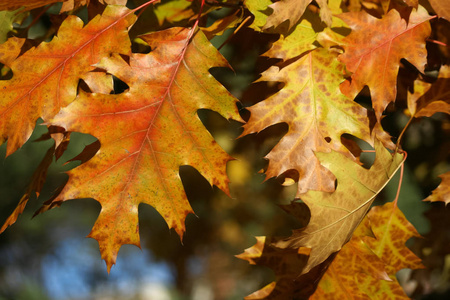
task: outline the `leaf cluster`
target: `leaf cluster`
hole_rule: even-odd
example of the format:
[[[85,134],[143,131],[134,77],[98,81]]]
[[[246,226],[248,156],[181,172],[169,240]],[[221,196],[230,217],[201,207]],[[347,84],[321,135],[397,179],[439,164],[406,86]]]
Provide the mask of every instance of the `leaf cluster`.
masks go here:
[[[274,270],[277,279],[245,299],[332,299],[349,296],[360,299],[407,299],[395,276],[398,270],[423,268],[420,259],[405,246],[407,239],[420,236],[398,207],[398,201],[374,206],[375,199],[403,165],[407,157],[403,142],[407,129],[424,118],[434,118],[444,129],[450,112],[448,35],[449,7],[434,0],[425,8],[416,0],[347,1],[339,0],[303,0],[185,1],[66,0],[34,1],[3,1],[0,5],[0,64],[0,143],[6,143],[6,157],[18,151],[29,139],[38,120],[42,120],[49,131],[38,140],[51,140],[53,144],[34,173],[20,202],[4,223],[0,232],[16,222],[31,196],[42,191],[49,166],[65,154],[74,131],[89,134],[97,139],[68,161],[79,161],[80,165],[68,171],[69,178],[36,213],[42,213],[73,199],[93,198],[101,204],[101,212],[89,236],[97,240],[109,273],[123,244],[140,246],[138,208],[141,203],[154,207],[183,240],[186,215],[194,213],[180,177],[180,168],[187,165],[194,168],[210,183],[230,195],[227,165],[233,158],[222,149],[199,117],[199,110],[213,110],[226,119],[244,123],[241,137],[259,133],[276,124],[287,123],[287,132],[266,155],[267,164],[263,171],[267,179],[276,177],[287,185],[296,184],[295,199],[283,209],[306,226],[294,230],[290,237],[257,237],[257,243],[238,256],[252,264],[264,265]],[[241,104],[212,74],[214,68],[229,68],[229,63],[213,44],[222,38],[225,44],[240,34],[272,41],[260,56],[266,67],[253,82],[275,88],[259,97],[244,93]],[[449,203],[449,170],[445,164],[441,183],[425,201]],[[408,120],[397,133],[386,129],[384,119],[399,113]],[[43,21],[47,17],[47,28],[36,36],[32,31],[34,23]],[[374,155],[374,162],[368,166],[365,157]]]

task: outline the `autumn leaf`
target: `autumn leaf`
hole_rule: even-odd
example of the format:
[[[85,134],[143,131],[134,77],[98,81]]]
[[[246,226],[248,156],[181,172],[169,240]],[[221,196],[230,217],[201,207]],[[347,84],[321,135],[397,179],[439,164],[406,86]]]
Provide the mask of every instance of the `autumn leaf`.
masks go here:
[[[264,54],[264,56],[283,59],[285,61],[296,57],[304,53],[309,50],[315,49],[317,47],[314,43],[319,33],[313,28],[320,28],[320,19],[312,13],[308,11],[305,14],[305,18],[303,18],[298,26],[288,36],[281,35],[279,40],[273,43],[271,48]]]
[[[135,16],[127,8],[118,6],[108,6],[102,15],[96,17],[84,27],[82,20],[75,16],[69,16],[62,24],[56,37],[49,43],[42,43],[37,47],[31,49],[9,64],[14,76],[9,80],[0,81],[0,88],[2,92],[2,101],[0,105],[0,129],[1,143],[8,139],[7,148],[7,156],[23,145],[30,136],[36,121],[40,116],[45,121],[53,117],[61,108],[66,106],[75,99],[79,80],[89,71],[94,69],[93,64],[98,63],[101,58],[111,53],[129,54],[130,50],[130,43],[127,30],[135,20]],[[21,45],[17,44],[13,50],[7,49],[9,53],[16,52],[18,56]],[[3,63],[4,51],[0,55],[0,59]]]
[[[71,11],[85,5],[89,5],[89,1],[91,0],[66,0],[62,5],[60,12],[61,13]]]
[[[101,252],[109,270],[116,260],[118,251],[123,244],[133,244],[139,246],[138,207],[140,203],[150,204],[163,216],[170,228],[174,228],[181,238],[185,230],[184,220],[187,215],[193,212],[187,200],[179,174],[179,166],[188,165],[195,167],[208,181],[228,193],[228,180],[226,174],[226,163],[232,158],[222,150],[204,127],[196,113],[198,109],[210,109],[218,112],[228,119],[240,120],[233,96],[211,76],[209,69],[213,67],[228,67],[227,62],[198,30],[190,43],[192,29],[173,28],[139,37],[153,49],[149,54],[131,54],[128,64],[120,55],[115,54],[96,65],[128,84],[130,88],[122,94],[110,95],[81,92],[76,100],[57,115],[51,123],[73,131],[88,133],[98,138],[101,144],[100,150],[91,160],[69,172],[69,182],[54,203],[76,198],[92,197],[101,203],[102,210],[89,236],[98,240]]]
[[[438,78],[433,84],[428,83],[417,79],[414,84],[414,94],[408,94],[408,108],[412,116],[417,117],[429,117],[438,112],[450,114],[450,92],[449,88],[450,80],[450,66],[446,65],[441,67]]]
[[[420,237],[417,231],[398,208],[395,202],[389,202],[382,206],[376,206],[372,208],[368,214],[374,237],[363,237],[364,241],[381,260],[385,263],[387,272],[395,282],[395,274],[400,270],[405,268],[414,269],[424,268],[420,259],[410,250],[404,245],[411,237]],[[371,284],[372,278],[366,277],[365,284],[369,295],[377,293],[377,287]],[[405,295],[399,286],[396,290]],[[387,299],[385,297],[379,299]],[[395,290],[391,293],[395,293]]]
[[[395,9],[390,10],[382,19],[378,19],[363,11],[347,13],[339,15],[353,30],[343,41],[344,52],[339,58],[352,74],[350,80],[344,82],[341,87],[343,92],[353,99],[367,84],[370,90],[374,110],[379,122],[383,112],[388,104],[395,101],[396,93],[396,80],[401,59],[404,58],[416,67],[423,74],[426,61],[427,52],[424,43],[431,31],[428,20],[432,18],[423,7],[419,6],[417,10],[413,9],[407,23]]]
[[[318,299],[332,299],[347,298],[349,294],[355,299],[393,299],[389,297],[382,298],[376,296],[377,294],[368,295],[361,284],[367,276],[372,279],[371,284],[377,285],[381,282],[388,282],[392,281],[388,276],[385,270],[385,265],[381,259],[377,257],[363,241],[360,237],[353,237],[341,250],[331,264],[320,281],[317,289],[310,299],[313,300]],[[401,289],[397,282],[398,287]]]
[[[17,37],[12,37],[2,44],[0,44],[0,62],[6,66],[10,68],[11,68],[18,55],[20,54],[21,48],[23,45],[25,41],[25,39],[15,38]]]
[[[354,231],[364,217],[378,194],[390,180],[403,162],[403,155],[398,153],[393,155],[382,146],[381,142],[376,141],[375,147],[376,155],[374,163],[369,170],[359,165],[341,153],[334,151],[330,153],[315,153],[322,165],[331,171],[337,177],[337,189],[332,193],[313,191],[309,191],[300,198],[308,205],[311,212],[311,218],[309,224],[304,228],[294,231],[292,236],[275,244],[281,248],[293,248],[306,247],[311,248],[310,258],[302,274],[306,273],[311,269],[325,260],[333,253],[340,250],[342,246],[350,240]]]
[[[285,83],[284,88],[274,95],[249,108],[251,115],[242,135],[258,132],[274,124],[284,122],[289,125],[289,131],[271,151],[266,157],[270,161],[265,173],[268,178],[278,176],[289,170],[296,170],[299,174],[297,198],[309,190],[334,191],[335,176],[321,164],[314,154],[316,152],[328,152],[332,150],[351,155],[347,148],[341,143],[341,137],[345,132],[371,143],[367,113],[363,107],[344,96],[339,89],[342,78],[343,66],[336,60],[336,54],[330,53],[322,48],[307,53],[282,69],[275,66],[265,71],[259,81],[277,81]]]
[[[401,1],[403,2],[409,6],[413,7],[417,9],[419,4],[419,0],[399,0],[397,1]]]
[[[437,14],[440,17],[450,21],[450,4],[448,1],[436,0],[429,0],[429,2],[434,10]]]
[[[255,30],[260,31],[264,26],[267,23],[268,13],[267,13],[269,5],[273,3],[269,0],[246,0],[244,1],[244,5],[254,16],[254,21],[250,25],[249,27]]]
[[[65,1],[62,5],[60,12],[61,13],[67,12],[78,9],[82,6],[88,6],[91,0],[65,0]],[[121,5],[125,6],[127,2],[127,0],[94,0],[104,5]]]
[[[438,201],[446,203],[446,205],[450,203],[450,172],[449,172],[442,174],[439,176],[442,180],[439,186],[434,190],[433,191],[431,195],[427,197],[424,201],[436,202]]]
[[[415,269],[423,267],[419,260],[404,244],[409,238],[418,236],[416,231],[394,203],[387,203],[382,206],[373,207],[363,221],[358,227],[351,241],[342,247],[321,280],[317,290],[311,299],[333,299],[350,294],[359,299],[409,299],[404,292],[396,277],[397,271],[404,268],[411,268]],[[360,230],[365,226],[366,233]]]
[[[20,9],[19,9],[15,11],[0,11],[0,44],[5,43],[7,39],[8,33],[9,33],[14,30],[13,29],[13,23],[22,23],[23,19],[26,17],[26,13],[19,13]]]
[[[313,0],[281,0],[269,6],[269,7],[273,9],[273,13],[267,18],[267,22],[262,29],[266,29],[272,27],[276,27],[285,21],[289,22],[288,28],[289,30],[297,24],[300,19],[303,15],[307,7]],[[331,12],[327,5],[327,0],[316,0],[316,1],[320,8],[320,16],[324,23],[331,27],[332,20]]]

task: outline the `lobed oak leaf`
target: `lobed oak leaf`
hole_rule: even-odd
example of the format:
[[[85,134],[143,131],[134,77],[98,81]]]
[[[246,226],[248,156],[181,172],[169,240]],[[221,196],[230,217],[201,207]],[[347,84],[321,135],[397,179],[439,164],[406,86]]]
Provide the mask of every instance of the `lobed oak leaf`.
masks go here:
[[[360,282],[367,277],[372,278],[371,284],[377,285],[381,281],[392,281],[386,272],[384,262],[377,257],[359,237],[353,237],[338,253],[320,281],[317,289],[310,299],[333,299],[346,298],[349,294],[355,299],[393,299],[391,298],[380,298],[375,294],[367,295],[363,287]]]
[[[296,170],[299,174],[297,198],[309,190],[317,190],[333,192],[335,184],[335,176],[323,166],[315,156],[313,152],[329,152],[333,150],[352,156],[346,147],[342,144],[341,137],[345,132],[371,143],[371,139],[366,109],[341,94],[338,86],[341,82],[343,67],[337,60],[335,55],[322,48],[318,48],[306,54],[284,68],[272,67],[262,74],[261,81],[277,81],[285,83],[284,88],[274,95],[249,108],[251,115],[248,123],[244,125],[243,135],[258,132],[274,124],[285,122],[289,125],[289,131],[271,151],[266,157],[270,161],[266,173],[267,178],[278,176],[289,170]]]
[[[61,108],[66,106],[76,98],[78,82],[88,71],[95,69],[92,65],[99,62],[101,58],[111,53],[129,54],[130,50],[130,42],[127,30],[135,20],[135,16],[127,8],[118,6],[108,6],[102,15],[97,16],[84,27],[82,20],[75,16],[69,16],[62,24],[56,37],[49,43],[43,43],[20,56],[9,65],[14,75],[10,80],[0,81],[0,89],[2,93],[2,99],[0,103],[0,142],[7,140],[7,156],[23,145],[30,136],[36,121],[40,116],[45,121],[53,117]],[[5,52],[0,53],[0,59],[7,53],[15,52],[19,53],[21,44],[16,43],[13,50],[9,49]]]
[[[439,186],[434,190],[433,190],[432,194],[425,199],[423,200],[426,201],[434,202],[439,201],[444,202],[446,205],[450,203],[450,172],[445,173],[439,176],[442,180]]]
[[[375,238],[367,237],[364,240],[374,252],[379,257],[393,270],[392,275],[404,268],[417,269],[423,267],[419,258],[404,245],[411,237],[420,237],[419,233],[398,208],[396,203],[390,202],[382,206],[376,206],[372,208],[368,214],[372,230],[374,234]]]
[[[395,213],[391,202],[384,206],[380,208],[372,208],[368,215],[358,227],[353,236],[350,242],[344,245],[333,261],[321,280],[315,293],[310,299],[334,299],[340,297],[344,297],[349,294],[354,295],[358,299],[409,299],[404,292],[401,286],[395,276],[397,270],[392,268],[389,264],[391,262],[374,253],[365,240],[371,240],[371,246],[375,249],[382,246],[385,240],[376,240],[374,232],[379,235],[378,227],[376,225],[372,231],[369,215],[373,218],[384,220],[380,222],[389,223],[392,218],[392,215],[381,213],[381,215],[374,217],[374,215],[386,210],[390,210],[394,214],[402,215],[399,212]],[[397,247],[400,251],[404,251],[404,245],[405,239],[400,239],[400,241],[395,241]],[[399,234],[394,231],[400,230],[400,234],[405,234],[402,228],[396,228],[392,227],[394,234]],[[410,225],[404,218],[401,222]],[[406,235],[411,234],[407,230]],[[366,230],[361,228],[366,226]],[[419,264],[414,267],[420,267]],[[415,236],[415,234],[409,236]]]
[[[363,11],[346,13],[339,16],[349,25],[352,31],[343,41],[344,52],[339,58],[352,74],[350,80],[344,82],[341,86],[342,91],[352,99],[367,85],[370,90],[374,111],[379,122],[383,112],[388,104],[395,101],[396,93],[396,79],[401,59],[404,58],[414,65],[420,72],[424,72],[424,67],[427,62],[427,52],[425,46],[425,41],[431,31],[428,20],[432,18],[423,7],[419,6],[418,10],[412,9],[408,22],[401,18],[400,13],[394,9],[390,10],[382,19],[377,19]]]
[[[450,83],[450,66],[445,65],[441,67],[437,80],[432,84],[423,81],[417,80],[414,83],[414,94],[408,93],[408,108],[412,116],[417,118],[420,117],[429,117],[438,112],[450,114],[450,91],[448,87]]]
[[[333,253],[340,250],[344,244],[350,240],[355,230],[366,214],[375,198],[383,188],[390,180],[403,163],[403,155],[398,153],[393,155],[376,139],[375,147],[376,155],[374,163],[370,169],[365,169],[341,153],[334,151],[330,153],[315,153],[322,165],[330,170],[337,177],[337,189],[332,193],[309,191],[301,197],[311,211],[311,218],[309,224],[304,228],[294,231],[292,236],[277,243],[276,246],[282,248],[293,248],[306,247],[311,248],[311,253],[306,266],[301,273],[304,274],[327,259]]]
[[[289,23],[288,28],[289,30],[296,25],[303,15],[307,7],[313,0],[281,0],[269,6],[269,7],[273,9],[273,13],[267,18],[267,21],[263,28],[263,29],[267,29],[271,27],[276,27],[288,19]],[[332,15],[330,10],[327,4],[327,0],[316,0],[316,1],[320,8],[320,16],[324,23],[331,27],[332,21]]]
[[[140,245],[138,223],[138,204],[143,203],[153,206],[164,218],[170,228],[174,228],[181,238],[185,230],[184,220],[188,214],[193,213],[185,194],[179,173],[180,166],[187,165],[195,167],[208,181],[228,193],[228,181],[226,173],[226,163],[232,159],[216,143],[196,114],[198,109],[210,109],[218,112],[228,119],[240,120],[234,97],[212,77],[208,70],[214,67],[228,67],[227,62],[208,41],[201,31],[197,31],[191,41],[192,29],[173,28],[140,36],[153,50],[148,54],[131,54],[128,64],[120,55],[115,54],[96,65],[129,85],[129,90],[117,95],[80,93],[76,101],[64,108],[51,122],[72,131],[88,133],[98,138],[102,147],[92,159],[69,172],[69,182],[54,203],[58,203],[75,198],[92,197],[101,203],[102,210],[89,236],[99,241],[102,258],[106,261],[108,272],[115,261],[120,247],[124,244]]]

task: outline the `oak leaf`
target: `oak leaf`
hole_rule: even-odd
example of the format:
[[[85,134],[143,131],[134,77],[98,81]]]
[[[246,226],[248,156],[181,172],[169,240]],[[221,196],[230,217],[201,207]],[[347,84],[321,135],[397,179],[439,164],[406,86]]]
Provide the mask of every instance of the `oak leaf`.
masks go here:
[[[376,285],[384,281],[388,282],[392,281],[388,276],[385,269],[385,265],[382,260],[377,257],[362,240],[360,237],[353,237],[338,253],[320,281],[317,289],[310,299],[332,299],[347,298],[349,294],[355,299],[393,299],[388,297],[384,298],[376,297],[376,294],[368,295],[364,290],[364,286],[361,286],[361,282],[367,277],[372,278],[371,284]]]
[[[422,268],[420,261],[404,244],[409,238],[418,236],[416,231],[394,203],[387,203],[382,206],[373,207],[363,221],[358,227],[351,241],[344,246],[333,261],[321,280],[315,293],[311,299],[333,299],[350,294],[359,296],[359,299],[409,299],[404,292],[395,275],[398,270],[405,268]],[[360,230],[365,226],[365,231]],[[405,255],[404,259],[400,258]]]
[[[62,24],[56,37],[48,43],[42,43],[37,47],[31,49],[9,64],[14,76],[9,80],[0,81],[0,89],[2,93],[2,101],[0,105],[0,142],[7,140],[7,156],[23,145],[30,136],[36,121],[40,117],[46,121],[54,116],[61,108],[66,106],[75,99],[79,80],[88,72],[94,69],[93,65],[99,62],[102,57],[115,53],[130,54],[130,42],[127,30],[135,20],[135,16],[127,8],[118,6],[108,6],[102,15],[96,17],[83,27],[83,21],[75,16],[69,16]],[[9,48],[0,53],[0,61],[4,64],[5,51],[9,53],[16,52],[16,57],[20,52],[21,45],[16,43],[13,50]]]
[[[438,201],[446,203],[446,205],[450,203],[450,172],[449,172],[442,174],[439,176],[442,180],[439,186],[434,190],[433,191],[431,195],[427,197],[424,201],[436,202]]]
[[[412,116],[417,117],[429,117],[438,112],[450,114],[450,91],[449,87],[450,83],[450,66],[446,65],[441,67],[437,80],[431,84],[417,79],[414,84],[414,94],[408,94],[408,108]]]
[[[325,260],[333,253],[340,250],[344,244],[350,240],[355,230],[366,214],[375,198],[393,176],[403,162],[403,155],[398,153],[393,155],[376,139],[375,147],[376,155],[375,160],[370,169],[366,169],[344,155],[335,151],[328,153],[315,153],[322,165],[330,170],[337,177],[337,189],[332,193],[313,191],[309,191],[301,197],[311,212],[311,218],[309,224],[304,228],[295,230],[292,236],[277,243],[278,247],[298,248],[303,247],[311,248],[311,253],[306,266],[301,273],[304,274]]]
[[[193,213],[185,194],[179,173],[180,166],[187,165],[195,167],[208,181],[228,193],[228,181],[226,173],[226,164],[232,158],[221,149],[196,115],[198,109],[210,109],[218,112],[228,119],[240,120],[234,97],[211,76],[209,69],[215,67],[228,67],[227,62],[207,40],[200,30],[190,40],[193,29],[172,28],[167,30],[140,36],[153,50],[148,54],[131,54],[128,64],[120,55],[115,54],[96,65],[129,85],[129,90],[117,95],[109,95],[94,93],[80,93],[76,101],[65,108],[52,120],[52,124],[64,127],[68,130],[88,133],[98,138],[101,144],[100,150],[92,159],[69,172],[69,182],[54,203],[76,198],[92,197],[101,203],[102,210],[89,236],[96,239],[99,243],[101,252],[109,270],[116,260],[118,251],[123,244],[140,245],[138,223],[138,205],[144,203],[153,206],[164,218],[170,228],[174,228],[181,238],[185,230],[184,220],[189,213]]]
[[[286,84],[279,92],[249,108],[251,115],[249,121],[244,126],[243,135],[258,132],[274,124],[285,122],[289,125],[289,131],[271,151],[266,157],[270,161],[265,173],[268,178],[278,176],[289,170],[296,170],[299,175],[297,197],[311,189],[332,192],[334,188],[335,177],[331,172],[321,165],[313,152],[328,152],[332,150],[342,152],[351,157],[350,151],[341,143],[341,137],[345,132],[371,143],[371,139],[366,109],[349,99],[340,92],[339,85],[342,80],[343,66],[337,60],[335,54],[329,52],[321,47],[306,54],[287,66],[281,69],[275,66],[265,71],[259,81],[278,81]]]
[[[266,29],[272,27],[276,27],[285,21],[289,21],[289,30],[296,25],[303,15],[307,7],[313,0],[281,0],[277,2],[269,6],[269,7],[273,9],[273,13],[267,18],[267,21],[263,28]],[[330,10],[327,4],[327,0],[316,0],[316,1],[320,8],[320,16],[324,23],[331,27],[332,19],[332,15]]]
[[[400,13],[393,9],[388,12],[382,19],[378,19],[363,11],[346,13],[339,16],[349,25],[352,31],[343,41],[344,52],[339,58],[352,74],[350,80],[344,82],[341,87],[343,92],[353,99],[367,84],[370,90],[373,106],[379,122],[383,112],[388,104],[395,101],[396,95],[396,79],[401,59],[404,58],[416,67],[420,72],[424,72],[424,68],[427,61],[427,52],[425,46],[425,41],[431,31],[428,20],[432,18],[423,7],[419,6],[417,10],[413,9],[407,22],[401,18]]]

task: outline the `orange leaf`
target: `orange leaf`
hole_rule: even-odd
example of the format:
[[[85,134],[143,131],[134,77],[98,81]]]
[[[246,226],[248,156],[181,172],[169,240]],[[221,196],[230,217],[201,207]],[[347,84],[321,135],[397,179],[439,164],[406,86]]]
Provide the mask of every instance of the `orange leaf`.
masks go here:
[[[244,127],[243,135],[258,132],[274,124],[285,122],[289,125],[289,131],[266,157],[270,161],[266,174],[268,178],[280,175],[289,170],[297,170],[299,175],[297,198],[309,190],[334,191],[335,176],[321,164],[313,152],[328,152],[332,150],[344,153],[350,157],[350,153],[341,141],[341,137],[345,132],[372,143],[369,131],[369,122],[366,109],[349,99],[340,92],[339,85],[342,80],[343,65],[338,62],[335,54],[330,53],[323,48],[319,48],[308,53],[284,68],[272,67],[262,74],[261,81],[278,81],[286,83],[284,88],[276,94],[261,102],[249,108],[251,115],[249,121]]]
[[[75,99],[77,91],[78,81],[89,71],[95,68],[91,65],[99,62],[101,58],[113,52],[126,54],[130,52],[130,43],[127,31],[128,27],[134,22],[135,16],[126,7],[110,6],[105,9],[103,14],[96,17],[84,27],[82,20],[75,16],[69,16],[62,24],[56,37],[49,43],[43,43],[21,55],[10,66],[14,75],[10,80],[0,81],[0,89],[2,93],[2,101],[0,105],[0,142],[7,140],[7,156],[23,145],[30,136],[36,121],[40,116],[45,121],[53,117],[57,112]],[[16,44],[13,51],[19,53],[21,44]]]
[[[419,6],[418,10],[413,9],[409,17],[409,22],[405,21],[395,9],[390,10],[382,19],[377,19],[363,11],[347,13],[339,15],[353,30],[343,41],[343,47],[345,51],[339,58],[346,66],[349,71],[353,73],[350,80],[344,82],[341,86],[343,93],[354,99],[366,84],[370,89],[373,105],[378,121],[380,121],[381,115],[388,104],[395,101],[396,93],[396,79],[401,59],[405,58],[416,67],[419,71],[424,72],[424,67],[427,62],[426,57],[425,39],[430,35],[431,30],[428,20],[432,18],[423,7]]]
[[[153,50],[148,54],[132,54],[128,64],[119,54],[103,59],[97,66],[127,83],[130,89],[121,94],[113,95],[81,93],[73,103],[61,111],[52,122],[69,130],[87,133],[97,137],[101,144],[100,150],[91,160],[69,172],[69,182],[54,203],[76,198],[93,197],[102,204],[102,210],[89,236],[98,240],[101,252],[109,270],[116,260],[118,251],[123,244],[133,244],[139,246],[138,207],[140,203],[150,204],[163,216],[170,228],[174,228],[181,238],[185,230],[184,220],[187,215],[193,212],[187,200],[179,174],[179,166],[190,165],[196,168],[208,181],[228,193],[228,180],[226,174],[226,163],[232,158],[222,150],[206,130],[196,114],[198,109],[210,109],[221,113],[224,117],[240,120],[233,96],[211,76],[208,70],[213,67],[228,67],[227,62],[198,30],[190,43],[191,30],[180,28],[172,28],[167,30],[141,36]]]

